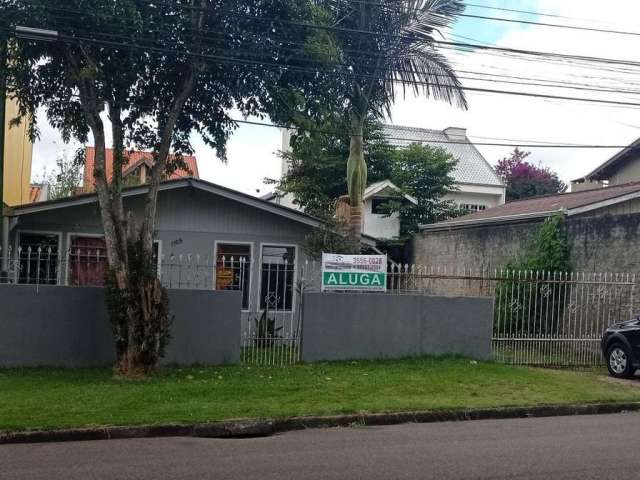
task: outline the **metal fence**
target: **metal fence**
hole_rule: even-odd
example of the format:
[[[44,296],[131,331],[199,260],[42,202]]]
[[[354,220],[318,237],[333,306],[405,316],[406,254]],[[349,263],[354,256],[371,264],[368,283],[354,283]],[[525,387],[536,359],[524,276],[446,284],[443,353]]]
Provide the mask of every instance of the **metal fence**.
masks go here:
[[[387,275],[387,291],[378,294],[409,294],[451,296],[485,296],[493,298],[494,320],[492,341],[494,360],[510,364],[566,367],[601,365],[600,339],[605,328],[612,323],[630,318],[638,311],[635,296],[637,275],[627,273],[559,272],[520,270],[458,269],[447,267],[389,264]],[[299,362],[304,307],[303,300],[305,292],[321,291],[321,263],[308,261],[301,263],[287,257],[263,259],[257,266],[254,260],[246,256],[233,257],[168,254],[157,259],[157,274],[167,288],[235,290],[242,292],[242,327],[241,332],[242,362],[254,365],[282,365]],[[106,255],[103,249],[74,249],[62,253],[50,247],[18,249],[0,260],[6,268],[0,275],[0,281],[14,284],[103,286],[106,269]]]

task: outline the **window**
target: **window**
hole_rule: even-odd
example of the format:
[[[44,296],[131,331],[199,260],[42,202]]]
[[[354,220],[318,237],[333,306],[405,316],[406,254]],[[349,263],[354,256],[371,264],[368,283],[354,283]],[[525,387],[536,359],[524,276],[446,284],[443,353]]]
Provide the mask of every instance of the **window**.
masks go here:
[[[70,237],[69,260],[69,271],[68,284],[75,286],[104,286],[106,278],[107,268],[106,245],[103,237],[84,236],[78,235]]]
[[[27,284],[58,284],[59,254],[59,234],[25,233],[21,232],[19,236],[18,265],[17,279],[18,283]]]
[[[293,289],[296,257],[295,259],[295,247],[278,246],[263,246],[261,254],[261,274],[260,309],[283,310],[287,311],[292,310],[293,298]]]
[[[461,207],[462,209],[467,211],[470,212],[476,212],[483,211],[487,209],[487,205],[475,204],[462,204]]]
[[[371,213],[374,214],[383,215],[388,214],[388,209],[384,207],[386,207],[388,202],[389,202],[389,198],[379,197],[374,197],[372,200],[372,206]]]
[[[246,311],[249,307],[250,278],[251,272],[251,246],[240,244],[225,244],[217,244],[216,265],[216,290],[233,290],[242,292],[242,308]]]

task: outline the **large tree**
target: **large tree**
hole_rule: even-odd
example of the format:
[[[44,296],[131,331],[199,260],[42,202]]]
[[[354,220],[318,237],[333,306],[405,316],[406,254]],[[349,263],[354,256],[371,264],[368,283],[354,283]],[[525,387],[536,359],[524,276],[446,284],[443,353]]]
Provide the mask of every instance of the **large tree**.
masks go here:
[[[382,0],[374,2],[335,2],[331,0],[317,0],[329,15],[325,18],[317,17],[318,26],[327,28],[328,40],[324,51],[329,53],[327,63],[332,66],[332,74],[338,73],[342,77],[340,96],[344,102],[344,114],[349,123],[350,149],[347,164],[347,184],[350,201],[350,229],[353,237],[358,239],[361,233],[363,192],[367,184],[367,167],[364,155],[365,120],[373,115],[379,118],[388,115],[398,94],[407,90],[466,108],[465,97],[455,73],[446,58],[438,51],[434,36],[450,25],[465,6],[461,0]]]
[[[515,148],[511,155],[500,160],[496,167],[496,171],[506,185],[506,196],[507,200],[518,200],[542,195],[562,193],[567,190],[567,185],[558,176],[558,174],[547,167],[542,167],[531,163],[526,160],[532,153]]]
[[[410,195],[417,200],[417,204],[404,201],[402,195],[390,199],[384,207],[389,214],[399,212],[401,220],[401,235],[414,233],[420,224],[432,223],[458,215],[460,211],[453,203],[442,199],[446,194],[456,188],[452,173],[457,163],[456,159],[443,149],[414,144],[404,147],[394,147],[385,138],[381,124],[373,119],[365,123],[365,133],[368,140],[364,146],[367,163],[367,177],[370,183],[388,179],[401,189],[401,193]],[[334,216],[337,199],[347,193],[346,173],[344,167],[344,159],[349,153],[349,129],[345,128],[341,116],[325,121],[325,128],[294,137],[290,150],[280,154],[290,167],[279,181],[271,180],[280,195],[291,195],[296,203],[308,213],[330,220]]]
[[[278,61],[280,41],[272,40],[275,35],[286,35],[286,29],[280,29],[277,20],[267,23],[251,20],[258,18],[287,18],[291,2],[227,2],[223,0],[177,0],[170,2],[154,2],[146,0],[35,0],[7,0],[0,5],[0,16],[6,23],[59,31],[60,37],[55,43],[20,39],[12,41],[8,75],[12,95],[19,102],[21,119],[31,122],[33,138],[38,136],[37,111],[45,107],[50,124],[59,129],[65,140],[92,141],[95,147],[95,188],[104,231],[110,277],[110,314],[115,336],[119,370],[126,374],[145,373],[155,366],[168,337],[167,297],[153,270],[152,253],[158,191],[163,174],[179,165],[181,154],[192,154],[190,135],[195,131],[225,160],[225,142],[236,125],[229,113],[234,107],[246,115],[260,111],[260,93],[275,77],[256,62],[245,60],[248,51],[266,63]],[[125,164],[128,148],[152,150],[154,159],[143,211],[137,216],[126,210],[122,198],[122,168]],[[105,154],[109,146],[115,151],[112,179],[107,177]],[[107,132],[113,138],[112,145],[107,145]]]

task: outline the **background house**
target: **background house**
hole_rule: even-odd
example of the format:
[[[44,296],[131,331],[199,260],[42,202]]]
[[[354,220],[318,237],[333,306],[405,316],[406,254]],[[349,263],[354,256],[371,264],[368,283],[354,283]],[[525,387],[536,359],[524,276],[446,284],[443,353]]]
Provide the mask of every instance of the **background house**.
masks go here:
[[[619,152],[589,173],[583,177],[571,181],[571,189],[573,192],[603,187],[620,185],[626,183],[640,181],[640,138]]]
[[[451,154],[458,162],[453,174],[455,181],[456,190],[445,196],[446,200],[451,200],[464,209],[473,212],[485,210],[505,203],[506,187],[495,172],[493,168],[468,138],[464,128],[450,127],[441,131],[437,130],[389,125],[384,125],[384,133],[392,145],[401,147],[416,143],[442,148]]]
[[[591,190],[539,197],[511,202],[491,209],[423,227],[412,239],[412,261],[418,264],[444,266],[473,270],[498,268],[526,253],[530,241],[538,228],[546,218],[556,214],[564,215],[563,227],[570,245],[571,262],[575,271],[622,272],[631,272],[640,270],[640,251],[637,247],[640,230],[640,181],[627,184]]]
[[[416,143],[442,148],[453,155],[459,161],[453,173],[456,189],[445,195],[444,199],[453,201],[462,208],[473,212],[482,211],[505,203],[506,188],[489,163],[467,138],[465,129],[451,127],[442,131],[390,125],[384,125],[383,131],[390,144],[399,147],[403,147]],[[382,240],[397,238],[400,233],[400,224],[398,215],[386,215],[377,207],[383,202],[383,198],[397,193],[399,189],[388,180],[370,185],[365,192],[365,203],[363,221],[363,233]],[[278,196],[274,192],[263,196],[265,200],[272,201],[291,208],[299,208],[295,203],[292,195]],[[282,139],[282,148],[285,152],[290,149],[291,132],[283,128]],[[283,176],[289,169],[286,159],[282,159],[281,170]],[[406,201],[416,201],[405,196]]]
[[[137,151],[127,151],[127,164],[123,166],[123,178],[124,184],[129,186],[145,184],[150,174],[153,163],[153,156],[151,152]],[[95,191],[95,179],[93,175],[95,160],[95,147],[86,147],[85,154],[85,160],[83,178],[82,192],[89,193]],[[166,175],[166,180],[171,180],[190,177],[195,178],[199,178],[197,159],[193,156],[183,155],[182,160],[184,166],[176,168],[171,174]],[[114,158],[112,149],[106,149],[105,166],[107,177],[110,181],[113,175],[113,164]],[[169,161],[170,163],[175,160],[174,156],[170,154]]]

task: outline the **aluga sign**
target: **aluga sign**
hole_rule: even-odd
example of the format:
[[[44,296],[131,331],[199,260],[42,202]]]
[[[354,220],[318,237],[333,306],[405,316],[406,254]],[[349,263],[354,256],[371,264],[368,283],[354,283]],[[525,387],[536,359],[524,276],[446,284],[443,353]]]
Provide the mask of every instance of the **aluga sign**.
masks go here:
[[[387,291],[387,255],[352,255],[328,254],[322,253],[322,291],[343,290]]]

